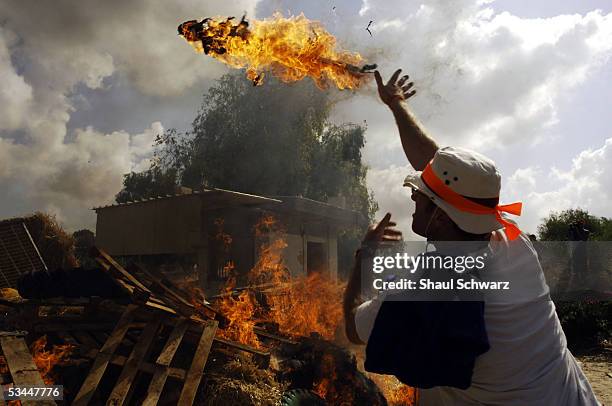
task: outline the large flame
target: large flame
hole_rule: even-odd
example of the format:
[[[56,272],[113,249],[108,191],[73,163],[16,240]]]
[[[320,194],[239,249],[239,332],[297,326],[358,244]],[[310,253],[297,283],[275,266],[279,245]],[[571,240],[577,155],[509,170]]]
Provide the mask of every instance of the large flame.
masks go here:
[[[307,76],[311,77],[320,88],[327,88],[330,82],[334,84],[340,89],[356,89],[369,78],[356,66],[362,63],[362,58],[358,53],[336,50],[336,38],[322,27],[320,23],[309,20],[302,15],[286,18],[276,12],[271,19],[253,20],[249,23],[244,18],[237,23],[232,17],[226,19],[218,18],[207,18],[199,22],[195,20],[184,22],[178,28],[179,33],[199,52],[209,55],[233,67],[247,69],[247,76],[256,85],[261,84],[264,76],[264,71],[269,70],[284,82],[292,82],[300,80]],[[368,69],[372,67],[366,65],[362,69]]]
[[[280,332],[293,336],[307,336],[314,331],[327,339],[332,340],[342,317],[341,305],[343,286],[321,273],[314,273],[308,276],[292,277],[284,262],[283,254],[287,246],[284,229],[273,216],[266,215],[261,218],[254,228],[255,236],[260,243],[258,250],[257,262],[249,272],[248,279],[251,286],[273,287],[265,290],[267,307],[265,308],[258,303],[250,290],[246,289],[237,295],[232,293],[235,286],[235,277],[230,278],[218,303],[220,312],[227,318],[228,324],[226,328],[218,330],[219,336],[260,348],[260,344],[254,329],[258,320],[267,320],[277,323]]]
[[[324,339],[334,340],[335,333],[342,318],[342,309],[341,304],[343,289],[343,285],[335,282],[321,273],[314,273],[310,275],[296,278],[295,277],[291,284],[267,296],[271,309],[269,313],[271,319],[278,324],[281,332],[294,336],[306,336],[313,332],[319,333]]]
[[[333,340],[342,318],[342,308],[341,303],[344,285],[330,279],[325,273],[315,272],[305,276],[292,277],[284,262],[284,251],[287,246],[285,229],[274,216],[263,215],[253,229],[254,236],[259,243],[257,261],[247,276],[252,288],[263,289],[267,306],[262,306],[255,298],[252,289],[245,289],[236,295],[235,290],[235,275],[229,278],[221,298],[217,303],[219,310],[228,320],[225,328],[217,330],[218,336],[261,348],[261,344],[255,332],[255,327],[258,321],[271,321],[277,324],[280,332],[292,336],[307,336],[314,332],[320,334],[324,339]],[[320,366],[320,375],[314,383],[313,391],[332,404],[336,404],[341,399],[348,402],[342,404],[351,404],[349,393],[337,385],[337,368],[333,354],[324,354]],[[417,401],[416,389],[404,385],[394,377],[367,373],[367,375],[379,386],[390,406],[414,406]],[[217,226],[216,239],[226,242],[224,249],[228,251],[232,241],[232,237],[223,230],[224,221],[218,218],[215,222]],[[363,352],[357,352],[357,356],[363,364]]]
[[[341,305],[343,286],[333,281],[325,274],[317,272],[307,276],[291,277],[290,273],[284,262],[284,250],[288,245],[285,240],[286,233],[282,225],[272,216],[263,216],[255,227],[255,235],[260,239],[265,238],[264,243],[260,245],[258,261],[249,274],[249,279],[252,284],[272,284],[276,287],[266,291],[266,297],[269,307],[266,317],[279,325],[279,331],[292,336],[307,336],[314,331],[327,339],[333,339],[334,335],[342,316]]]
[[[252,346],[259,349],[261,346],[258,338],[254,331],[256,323],[255,315],[258,306],[250,291],[244,290],[235,297],[231,294],[235,284],[234,279],[231,278],[225,289],[225,296],[219,301],[218,306],[220,311],[225,317],[227,321],[225,328],[217,330],[218,336]]]
[[[284,263],[283,254],[285,249],[288,245],[285,240],[285,232],[274,216],[268,215],[263,215],[253,229],[256,240],[261,243],[258,248],[258,258],[254,266],[249,272],[248,278],[251,285],[271,284],[275,285],[288,282],[290,278],[290,273]]]

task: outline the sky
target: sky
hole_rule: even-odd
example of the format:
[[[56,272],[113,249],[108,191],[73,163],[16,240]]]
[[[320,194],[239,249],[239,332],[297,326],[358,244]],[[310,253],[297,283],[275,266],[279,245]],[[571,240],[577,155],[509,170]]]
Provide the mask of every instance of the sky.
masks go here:
[[[612,98],[612,2],[601,0],[494,0],[340,0],[336,1],[242,0],[95,1],[91,0],[46,2],[5,0],[0,5],[0,218],[24,215],[37,210],[52,212],[68,230],[95,228],[94,207],[111,203],[121,187],[123,174],[148,168],[154,137],[166,128],[188,129],[200,106],[203,94],[228,68],[216,60],[197,54],[176,33],[177,24],[187,20],[229,15],[265,18],[280,10],[285,16],[303,13],[308,19],[317,20],[338,38],[339,47],[360,53],[368,62],[376,62],[385,78],[398,68],[411,75],[418,93],[410,102],[410,108],[437,143],[473,149],[494,159],[502,175],[502,203],[522,201],[525,209],[517,221],[524,230],[535,233],[538,223],[552,211],[580,207],[595,215],[612,217],[612,135],[608,119]],[[380,205],[380,216],[389,210],[405,232],[409,233],[413,205],[402,181],[411,170],[403,153],[391,113],[378,100],[372,83],[355,92],[346,92],[334,106],[331,119],[335,122],[367,122],[365,159],[370,168],[367,181]],[[364,29],[372,19],[371,35]]]

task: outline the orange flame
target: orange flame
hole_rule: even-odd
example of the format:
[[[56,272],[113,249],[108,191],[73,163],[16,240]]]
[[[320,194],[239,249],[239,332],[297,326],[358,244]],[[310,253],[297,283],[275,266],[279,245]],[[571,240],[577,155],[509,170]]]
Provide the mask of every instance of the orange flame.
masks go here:
[[[382,375],[370,373],[367,373],[367,376],[374,381],[381,391],[388,402],[389,406],[415,406],[417,403],[417,389],[401,383],[395,376],[389,375]]]
[[[193,20],[182,23],[178,28],[178,32],[199,52],[207,54],[231,66],[238,68],[247,68],[247,76],[256,85],[262,84],[265,70],[271,70],[273,74],[286,83],[297,81],[309,76],[314,80],[317,86],[323,89],[331,82],[341,89],[356,89],[368,78],[356,65],[362,62],[361,56],[357,53],[336,50],[336,38],[324,29],[319,22],[308,20],[303,14],[287,18],[276,12],[272,18],[263,20],[252,20],[251,24],[244,19],[235,23],[232,17],[226,19],[218,18],[208,18],[200,22]]]
[[[46,351],[47,341],[47,336],[42,336],[31,345],[31,350],[33,359],[46,385],[52,385],[56,381],[53,371],[54,365],[65,365],[74,348],[72,344],[54,345],[50,351]]]
[[[393,392],[388,396],[386,396],[389,406],[412,406],[416,405],[417,399],[417,389],[410,387],[406,385],[401,385],[393,390]]]
[[[221,274],[229,277],[222,293],[222,297],[217,304],[219,311],[223,314],[226,319],[227,325],[222,329],[217,330],[217,336],[259,348],[261,347],[257,336],[254,331],[255,323],[254,316],[258,307],[257,303],[248,291],[243,291],[234,298],[233,291],[236,285],[236,277],[233,273],[235,266],[233,260],[227,260],[223,266]],[[224,218],[218,218],[213,222],[217,228],[217,232],[215,239],[222,244],[222,249],[226,254],[230,252],[231,245],[233,241],[231,235],[224,231]]]
[[[337,283],[319,273],[314,273],[305,277],[299,277],[294,279],[291,284],[277,292],[268,294],[267,298],[271,305],[271,309],[269,313],[270,318],[277,323],[281,332],[294,336],[306,336],[313,332],[318,332],[324,339],[333,340],[338,326],[342,317],[342,309],[341,305],[343,285]]]
[[[284,229],[273,216],[266,215],[254,226],[254,234],[260,242],[257,262],[249,272],[248,280],[251,285],[273,285],[265,293],[269,308],[266,310],[261,307],[249,290],[245,290],[237,295],[232,295],[236,280],[230,277],[218,304],[219,310],[228,320],[227,328],[217,330],[220,337],[261,348],[258,338],[254,331],[258,316],[277,323],[280,332],[293,336],[307,336],[314,331],[326,339],[333,339],[342,316],[342,309],[341,305],[343,286],[321,273],[312,273],[311,275],[292,278],[283,258],[284,251],[287,246]],[[227,266],[232,267],[233,263],[229,262]]]
[[[294,336],[307,336],[312,332],[316,332],[326,339],[332,339],[342,316],[341,304],[343,285],[336,283],[322,273],[316,273],[306,276],[292,277],[284,263],[283,253],[287,246],[284,229],[273,216],[264,216],[255,227],[255,235],[261,238],[265,237],[272,240],[260,246],[258,261],[249,274],[249,280],[254,284],[271,283],[277,287],[267,291],[266,296],[270,309],[267,314],[268,318],[277,323],[281,332]]]
[[[262,241],[258,250],[258,258],[256,263],[249,273],[248,278],[250,283],[256,285],[269,283],[274,284],[280,284],[288,281],[290,277],[289,271],[284,263],[283,256],[284,249],[288,246],[284,238],[284,230],[273,216],[268,215],[262,217],[259,222],[255,225],[254,230],[255,237]]]
[[[219,311],[224,315],[227,320],[227,326],[223,329],[218,329],[216,334],[220,337],[235,341],[252,346],[256,348],[261,348],[259,340],[254,331],[256,322],[254,317],[256,312],[257,306],[256,301],[248,290],[241,291],[236,298],[232,296],[232,290],[235,285],[235,280],[232,278],[225,288],[226,295],[218,302]]]

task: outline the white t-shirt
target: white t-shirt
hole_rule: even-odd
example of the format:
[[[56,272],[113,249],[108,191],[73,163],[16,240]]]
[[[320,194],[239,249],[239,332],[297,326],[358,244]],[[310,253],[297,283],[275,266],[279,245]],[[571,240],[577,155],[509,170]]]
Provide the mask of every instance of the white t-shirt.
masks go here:
[[[494,275],[489,275],[492,280],[508,280],[518,293],[529,291],[529,296],[542,299],[522,302],[515,297],[510,300],[506,297],[487,297],[485,305],[485,324],[490,345],[490,350],[476,358],[471,386],[466,390],[448,387],[438,387],[420,390],[420,405],[444,406],[449,405],[553,405],[557,406],[598,405],[590,384],[567,347],[566,339],[555,311],[554,303],[549,298],[549,290],[531,241],[524,234],[512,242],[507,241],[501,232],[496,232],[490,246],[494,254]],[[376,298],[360,305],[356,311],[355,320],[358,334],[362,341],[367,342],[383,299]]]

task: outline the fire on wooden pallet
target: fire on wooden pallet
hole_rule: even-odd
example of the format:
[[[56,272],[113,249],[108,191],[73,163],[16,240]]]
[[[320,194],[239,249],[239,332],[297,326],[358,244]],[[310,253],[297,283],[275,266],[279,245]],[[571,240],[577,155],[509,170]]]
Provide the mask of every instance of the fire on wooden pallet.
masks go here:
[[[3,331],[0,338],[4,358],[0,360],[0,374],[4,386],[55,384],[64,386],[64,400],[57,400],[61,404],[104,404],[189,405],[296,404],[305,399],[312,404],[413,404],[415,395],[411,388],[399,387],[388,401],[375,383],[357,368],[355,357],[344,348],[317,334],[303,336],[281,332],[277,323],[270,321],[253,321],[252,332],[257,336],[254,342],[240,340],[227,332],[235,319],[234,315],[224,313],[223,301],[229,298],[238,302],[243,292],[254,292],[253,297],[281,289],[270,285],[252,286],[247,289],[230,289],[210,302],[202,298],[194,299],[193,294],[156,271],[135,265],[124,267],[102,250],[93,248],[91,255],[121,294],[110,298],[103,297],[1,300]],[[276,292],[266,297],[283,297]]]

